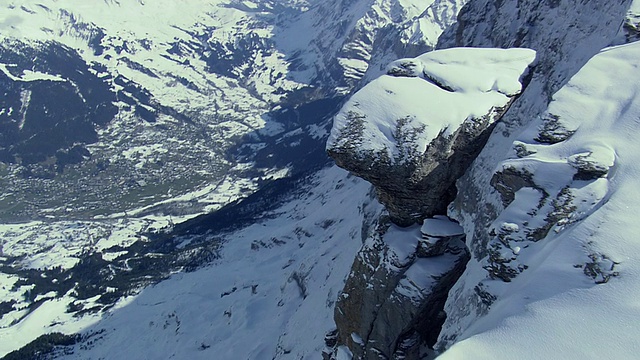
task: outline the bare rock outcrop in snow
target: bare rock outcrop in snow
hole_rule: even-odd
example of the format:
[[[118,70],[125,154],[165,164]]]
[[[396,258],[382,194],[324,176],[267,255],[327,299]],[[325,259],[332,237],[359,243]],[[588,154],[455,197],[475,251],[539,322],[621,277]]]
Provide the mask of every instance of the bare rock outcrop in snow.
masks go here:
[[[389,67],[387,73],[366,86],[350,99],[335,118],[327,149],[338,165],[371,182],[376,188],[379,199],[388,209],[393,222],[401,226],[408,226],[430,216],[444,213],[447,205],[455,195],[454,181],[461,176],[483,146],[494,125],[520,92],[536,53],[527,49],[477,49],[461,48],[427,53],[417,58],[394,61]]]
[[[464,269],[469,257],[464,241],[463,229],[445,217],[427,218],[423,225],[401,228],[391,224],[383,216],[372,230],[357,256],[343,290],[336,303],[335,318],[337,329],[328,339],[327,344],[332,346],[325,351],[325,358],[331,358],[331,352],[338,352],[341,346],[349,349],[355,359],[375,359],[388,358],[421,359],[421,349],[434,345],[444,318],[441,310],[451,287]]]
[[[463,228],[443,217],[431,217],[443,213],[455,194],[453,184],[481,149],[495,123],[521,91],[530,67],[535,59],[535,52],[527,49],[452,49],[426,54],[414,59],[401,59],[388,66],[387,74],[370,83],[352,97],[335,118],[327,149],[338,165],[369,181],[375,186],[379,200],[386,206],[391,217],[379,219],[378,227],[370,232],[353,265],[345,287],[337,302],[335,316],[337,331],[329,336],[327,343],[333,347],[326,352],[327,358],[347,349],[356,359],[372,359],[396,357],[419,359],[423,349],[434,345],[445,317],[442,309],[450,289],[464,270],[470,255],[464,245]]]

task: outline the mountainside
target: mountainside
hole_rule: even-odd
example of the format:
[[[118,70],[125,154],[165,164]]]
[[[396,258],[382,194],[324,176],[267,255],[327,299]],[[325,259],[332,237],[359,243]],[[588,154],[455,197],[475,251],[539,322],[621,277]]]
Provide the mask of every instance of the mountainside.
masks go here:
[[[69,295],[49,299],[17,325],[2,332],[3,353],[20,346],[42,333],[54,331],[72,333],[82,330],[78,345],[60,349],[53,355],[71,359],[124,358],[147,359],[171,358],[186,359],[293,359],[318,357],[324,345],[323,336],[332,326],[332,308],[359,244],[363,225],[382,210],[374,199],[367,184],[337,168],[330,168],[321,171],[302,182],[289,193],[285,204],[263,214],[264,219],[253,219],[254,223],[239,230],[210,233],[206,239],[214,256],[208,265],[197,270],[173,275],[167,280],[143,290],[139,295],[127,298],[105,314],[95,313],[80,317],[64,309],[82,304],[86,310],[100,304],[100,299],[95,297],[80,301]],[[183,246],[188,246],[189,237],[182,237]]]
[[[636,222],[632,218],[636,210],[638,159],[640,153],[635,140],[640,104],[636,87],[639,42],[604,50],[592,58],[553,98],[545,114],[532,119],[514,142],[514,149],[493,174],[492,188],[483,194],[499,195],[504,208],[487,230],[493,237],[482,246],[479,237],[468,235],[474,256],[460,282],[456,284],[445,308],[448,315],[439,343],[443,348],[452,346],[441,358],[456,359],[471,351],[477,359],[512,358],[633,358],[638,350],[636,324],[640,317],[635,300],[640,289],[637,277],[639,260]],[[466,220],[471,217],[458,200],[451,208],[453,217]],[[478,256],[481,246],[489,254],[483,257]],[[474,228],[466,221],[461,223],[466,230]]]
[[[42,332],[79,330],[86,325],[66,327],[66,322],[104,312],[124,297],[182,270],[192,271],[214,260],[218,243],[203,235],[240,229],[280,205],[294,186],[329,162],[323,150],[333,114],[344,97],[372,67],[409,50],[423,52],[433,48],[441,31],[453,22],[462,2],[448,1],[171,1],[108,0],[95,2],[9,1],[0,5],[0,133],[0,263],[2,273],[1,330],[3,338],[21,340],[2,343],[3,354],[32,340]],[[50,320],[38,320],[40,331],[22,325],[43,306]],[[48,305],[57,301],[68,303],[53,310]],[[389,41],[400,33],[403,41]]]
[[[613,42],[631,2],[624,2],[614,5],[602,2],[579,3],[569,1],[556,3],[522,2],[517,13],[509,7],[493,8],[479,3],[470,4],[466,12],[461,12],[460,18],[491,23],[494,31],[486,31],[483,35],[473,28],[465,29],[462,24],[450,29],[440,40],[440,46],[453,45],[453,32],[456,46],[526,46],[537,50],[537,64],[530,84],[520,98],[506,113],[484,149],[457,184],[459,191],[456,199],[450,208],[449,214],[460,222],[465,229],[469,248],[473,255],[467,271],[472,280],[465,280],[465,275],[452,291],[449,301],[448,322],[444,326],[439,346],[447,347],[456,340],[462,328],[467,328],[477,317],[485,314],[500,296],[492,291],[490,283],[510,282],[532,265],[525,262],[512,261],[507,238],[520,237],[524,240],[534,242],[542,241],[557,224],[562,225],[574,217],[583,217],[575,214],[573,188],[584,186],[555,179],[559,182],[546,190],[544,184],[551,183],[550,179],[541,184],[534,177],[557,177],[557,170],[532,169],[522,172],[516,167],[501,170],[505,157],[511,158],[514,151],[524,157],[528,153],[527,146],[517,142],[525,127],[539,117],[541,122],[538,136],[533,135],[530,139],[542,144],[554,144],[569,136],[557,122],[555,114],[547,112],[548,103],[554,93],[563,87],[588,59]],[[518,217],[524,225],[509,219],[509,205],[521,188],[539,190],[543,195],[540,199],[535,196],[527,201],[532,208],[517,210],[529,213],[530,219]],[[531,251],[526,244],[515,245],[524,253]],[[522,234],[515,237],[512,232]]]
[[[2,66],[0,74],[5,95],[0,104],[0,171],[3,193],[0,202],[0,216],[6,223],[40,220],[87,220],[155,214],[177,218],[206,213],[255,191],[263,182],[308,170],[324,161],[322,151],[329,124],[327,117],[368,68],[368,63],[410,46],[422,52],[434,47],[438,34],[453,21],[460,3],[452,2],[339,1],[183,2],[160,1],[149,4],[135,0],[98,2],[88,7],[82,2],[29,1],[5,4],[0,18]],[[403,40],[392,43],[399,49],[388,49],[391,44],[378,44],[383,37],[401,32]]]
[[[80,1],[30,0],[0,4],[0,194],[0,355],[7,359],[159,359],[442,359],[634,358],[638,350],[638,267],[635,216],[640,150],[634,140],[640,116],[638,2],[624,1],[354,0],[156,1],[128,0]]]

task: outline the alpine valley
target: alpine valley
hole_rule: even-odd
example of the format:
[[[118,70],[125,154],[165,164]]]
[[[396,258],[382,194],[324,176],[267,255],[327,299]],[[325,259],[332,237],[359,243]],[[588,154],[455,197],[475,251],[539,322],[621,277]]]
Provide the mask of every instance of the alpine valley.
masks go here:
[[[2,0],[0,6],[0,355],[4,359],[395,359],[635,359],[640,351],[640,222],[640,50],[640,1],[627,0],[250,0]]]

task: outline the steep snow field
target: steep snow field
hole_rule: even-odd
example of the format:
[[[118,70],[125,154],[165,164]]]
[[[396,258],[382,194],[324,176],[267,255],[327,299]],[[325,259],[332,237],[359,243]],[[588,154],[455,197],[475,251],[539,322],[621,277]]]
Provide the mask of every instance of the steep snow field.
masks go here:
[[[380,212],[381,208],[371,197],[369,184],[335,167],[320,171],[299,193],[299,198],[268,214],[268,220],[260,221],[237,232],[224,235],[218,261],[195,272],[175,274],[168,280],[146,289],[138,296],[125,299],[101,319],[93,317],[93,325],[64,316],[64,304],[59,312],[54,308],[66,300],[53,299],[42,304],[44,312],[50,311],[48,317],[36,310],[19,327],[2,330],[2,354],[23,345],[38,332],[59,331],[72,333],[79,330],[88,339],[76,347],[69,359],[169,359],[295,359],[318,356],[324,345],[323,337],[333,326],[333,306],[360,243],[364,214]]]
[[[566,359],[635,358],[640,350],[640,327],[640,308],[637,300],[640,295],[640,244],[637,240],[640,227],[636,217],[640,210],[640,144],[637,140],[640,115],[640,43],[633,43],[603,50],[593,58],[554,96],[547,113],[555,115],[566,133],[576,132],[566,140],[552,144],[540,144],[533,141],[543,124],[541,118],[536,119],[520,136],[516,145],[524,145],[531,152],[502,164],[519,163],[533,173],[536,182],[552,195],[566,186],[572,211],[568,219],[555,225],[546,237],[539,242],[521,241],[521,247],[506,249],[529,268],[508,284],[498,280],[486,283],[499,298],[491,307],[487,315],[479,318],[464,330],[457,343],[442,355],[441,359],[520,359],[561,358]],[[521,226],[532,206],[530,188],[522,188],[498,221],[504,221],[517,235],[518,221]],[[468,277],[474,273],[473,268],[467,270]],[[591,170],[592,177],[584,175]]]

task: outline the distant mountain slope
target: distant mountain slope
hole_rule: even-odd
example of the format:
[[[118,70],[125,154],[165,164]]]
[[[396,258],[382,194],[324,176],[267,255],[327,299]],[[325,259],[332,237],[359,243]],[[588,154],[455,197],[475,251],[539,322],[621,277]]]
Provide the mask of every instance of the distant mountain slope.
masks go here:
[[[94,216],[154,207],[163,214],[200,213],[213,209],[256,189],[259,181],[282,176],[292,168],[286,163],[253,166],[252,162],[268,156],[280,157],[283,150],[303,147],[299,139],[319,139],[327,128],[321,115],[312,119],[293,118],[283,112],[319,99],[339,99],[359,83],[371,63],[375,65],[410,51],[424,52],[433,47],[440,32],[453,21],[461,1],[272,1],[159,1],[146,3],[138,0],[104,1],[87,6],[83,1],[31,1],[4,4],[0,16],[0,63],[5,64],[0,75],[6,96],[0,104],[0,122],[5,130],[0,141],[0,170],[5,188],[11,190],[11,197],[0,204],[0,217],[14,221],[46,216],[88,219]],[[32,70],[65,81],[21,81],[20,73]],[[178,196],[194,200],[193,211],[179,199],[172,207],[156,206]],[[238,142],[247,144],[241,157],[235,151]],[[223,184],[230,182],[244,184],[234,190]],[[334,109],[329,106],[319,110],[326,115]],[[55,106],[64,103],[64,111]]]
[[[48,331],[79,331],[123,297],[179,271],[192,271],[216,258],[217,242],[206,237],[211,231],[236,230],[264,216],[263,212],[283,204],[288,186],[295,187],[328,163],[324,148],[332,116],[345,96],[386,60],[414,51],[431,50],[440,32],[453,21],[462,1],[299,1],[169,1],[111,0],[97,1],[11,0],[0,5],[0,94],[6,94],[0,101],[0,276],[0,331],[7,340],[20,332],[20,342],[0,342],[6,353]]]

